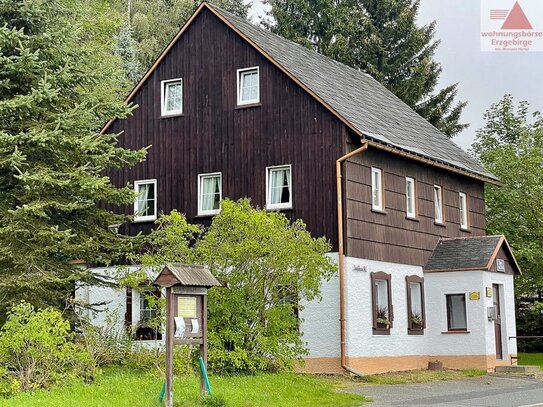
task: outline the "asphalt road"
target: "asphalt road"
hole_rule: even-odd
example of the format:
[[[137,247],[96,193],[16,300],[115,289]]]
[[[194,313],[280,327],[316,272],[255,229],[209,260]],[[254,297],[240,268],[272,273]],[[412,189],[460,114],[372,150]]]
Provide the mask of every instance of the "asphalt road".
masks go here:
[[[535,379],[526,378],[492,377],[491,376],[458,381],[439,381],[426,383],[399,385],[360,385],[348,390],[373,398],[374,402],[365,406],[372,407],[397,406],[436,406],[459,407],[530,407],[543,406],[543,381]]]

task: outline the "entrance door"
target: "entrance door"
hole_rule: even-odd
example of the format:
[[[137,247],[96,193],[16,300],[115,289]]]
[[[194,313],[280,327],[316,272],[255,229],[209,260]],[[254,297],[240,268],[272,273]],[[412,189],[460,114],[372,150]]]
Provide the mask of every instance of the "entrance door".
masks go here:
[[[497,318],[494,323],[495,333],[496,355],[496,359],[502,360],[503,358],[502,332],[501,327],[501,312],[500,289],[499,291],[500,286],[497,284],[493,284],[493,304],[496,309]]]

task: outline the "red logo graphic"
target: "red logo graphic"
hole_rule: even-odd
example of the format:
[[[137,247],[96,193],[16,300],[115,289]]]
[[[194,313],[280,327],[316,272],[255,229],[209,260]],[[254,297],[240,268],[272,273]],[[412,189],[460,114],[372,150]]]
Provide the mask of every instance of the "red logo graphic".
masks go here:
[[[490,10],[490,20],[505,20],[504,24],[502,25],[501,29],[506,30],[532,30],[533,28],[530,22],[526,16],[520,5],[517,1],[514,5],[511,10]]]

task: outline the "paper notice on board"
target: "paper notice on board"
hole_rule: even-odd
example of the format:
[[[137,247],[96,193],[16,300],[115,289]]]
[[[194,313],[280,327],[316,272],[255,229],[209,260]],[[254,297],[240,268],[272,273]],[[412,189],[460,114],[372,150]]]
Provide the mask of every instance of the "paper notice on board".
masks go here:
[[[175,330],[174,337],[183,338],[185,333],[185,325],[184,318],[182,317],[176,317],[174,318],[175,326]]]
[[[192,327],[191,333],[194,334],[198,333],[199,331],[199,326],[198,319],[191,319]]]

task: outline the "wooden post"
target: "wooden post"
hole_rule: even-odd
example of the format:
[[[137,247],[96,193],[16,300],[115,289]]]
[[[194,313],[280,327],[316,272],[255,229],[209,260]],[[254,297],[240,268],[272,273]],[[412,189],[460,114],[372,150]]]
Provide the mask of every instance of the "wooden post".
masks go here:
[[[203,295],[202,298],[202,339],[201,343],[199,347],[199,353],[202,358],[204,362],[204,365],[207,372],[207,295]],[[202,373],[200,376],[200,393],[203,397],[207,392],[205,381]]]
[[[173,344],[175,327],[174,326],[174,313],[172,288],[167,286],[166,291],[166,388],[165,403],[166,407],[173,407]]]

